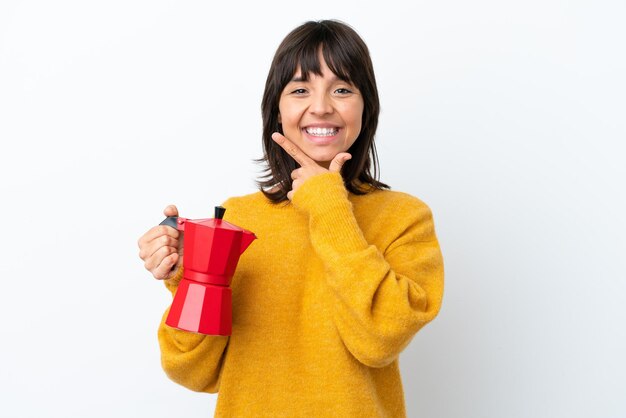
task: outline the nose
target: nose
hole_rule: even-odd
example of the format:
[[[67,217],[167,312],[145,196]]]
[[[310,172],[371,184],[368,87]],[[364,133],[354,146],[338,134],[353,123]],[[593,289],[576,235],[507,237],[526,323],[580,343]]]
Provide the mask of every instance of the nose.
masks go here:
[[[309,108],[309,112],[316,115],[322,115],[329,114],[333,112],[333,108],[331,99],[328,94],[324,92],[319,92],[321,93],[311,95],[311,102]]]

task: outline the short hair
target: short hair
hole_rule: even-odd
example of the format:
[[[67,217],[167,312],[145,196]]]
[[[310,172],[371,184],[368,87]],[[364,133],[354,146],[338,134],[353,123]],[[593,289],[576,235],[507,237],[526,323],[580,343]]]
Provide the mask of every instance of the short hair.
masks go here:
[[[346,24],[335,20],[323,20],[319,21],[309,21],[296,28],[287,35],[279,46],[275,54],[267,78],[262,103],[263,132],[262,136],[264,157],[253,161],[267,165],[264,169],[265,174],[256,183],[265,196],[275,203],[287,200],[287,194],[292,188],[291,172],[299,167],[297,162],[270,138],[273,132],[283,133],[279,118],[279,103],[282,92],[300,66],[302,76],[306,78],[310,74],[322,75],[319,54],[320,49],[330,70],[339,78],[353,84],[359,89],[364,101],[361,130],[355,142],[347,151],[353,157],[344,163],[341,172],[347,190],[358,195],[362,195],[373,189],[391,188],[378,180],[378,160],[374,141],[380,109],[379,97],[372,64],[368,48],[356,31]],[[264,190],[273,186],[280,186],[275,193]]]

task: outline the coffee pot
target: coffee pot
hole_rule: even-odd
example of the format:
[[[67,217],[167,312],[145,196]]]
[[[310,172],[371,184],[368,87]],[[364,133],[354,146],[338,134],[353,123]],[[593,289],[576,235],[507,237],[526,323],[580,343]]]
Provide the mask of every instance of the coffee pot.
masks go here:
[[[174,297],[166,322],[168,326],[187,331],[210,335],[230,335],[232,328],[232,292],[230,284],[240,256],[256,238],[255,234],[221,219],[227,209],[220,206],[215,206],[215,218],[192,220],[180,217],[169,217],[160,223],[184,231],[184,240],[183,263],[184,273]]]

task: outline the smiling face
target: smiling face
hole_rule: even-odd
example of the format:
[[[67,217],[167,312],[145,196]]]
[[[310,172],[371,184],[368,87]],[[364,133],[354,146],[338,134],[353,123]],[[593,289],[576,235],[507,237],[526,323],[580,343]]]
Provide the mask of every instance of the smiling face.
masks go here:
[[[299,66],[291,80],[282,91],[279,103],[279,121],[282,125],[283,133],[287,138],[293,142],[305,153],[323,167],[328,168],[331,161],[337,154],[348,150],[356,140],[360,133],[364,106],[363,98],[356,86],[337,77],[329,68],[320,52],[319,58],[321,75],[311,73],[305,78]]]

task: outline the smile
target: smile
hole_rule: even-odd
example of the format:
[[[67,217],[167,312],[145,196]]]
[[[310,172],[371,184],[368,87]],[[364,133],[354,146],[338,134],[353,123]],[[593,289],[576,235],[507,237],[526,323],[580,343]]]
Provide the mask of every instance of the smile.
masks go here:
[[[339,129],[337,128],[330,128],[312,127],[308,127],[306,128],[305,129],[306,133],[313,136],[324,137],[328,137],[336,135]]]

